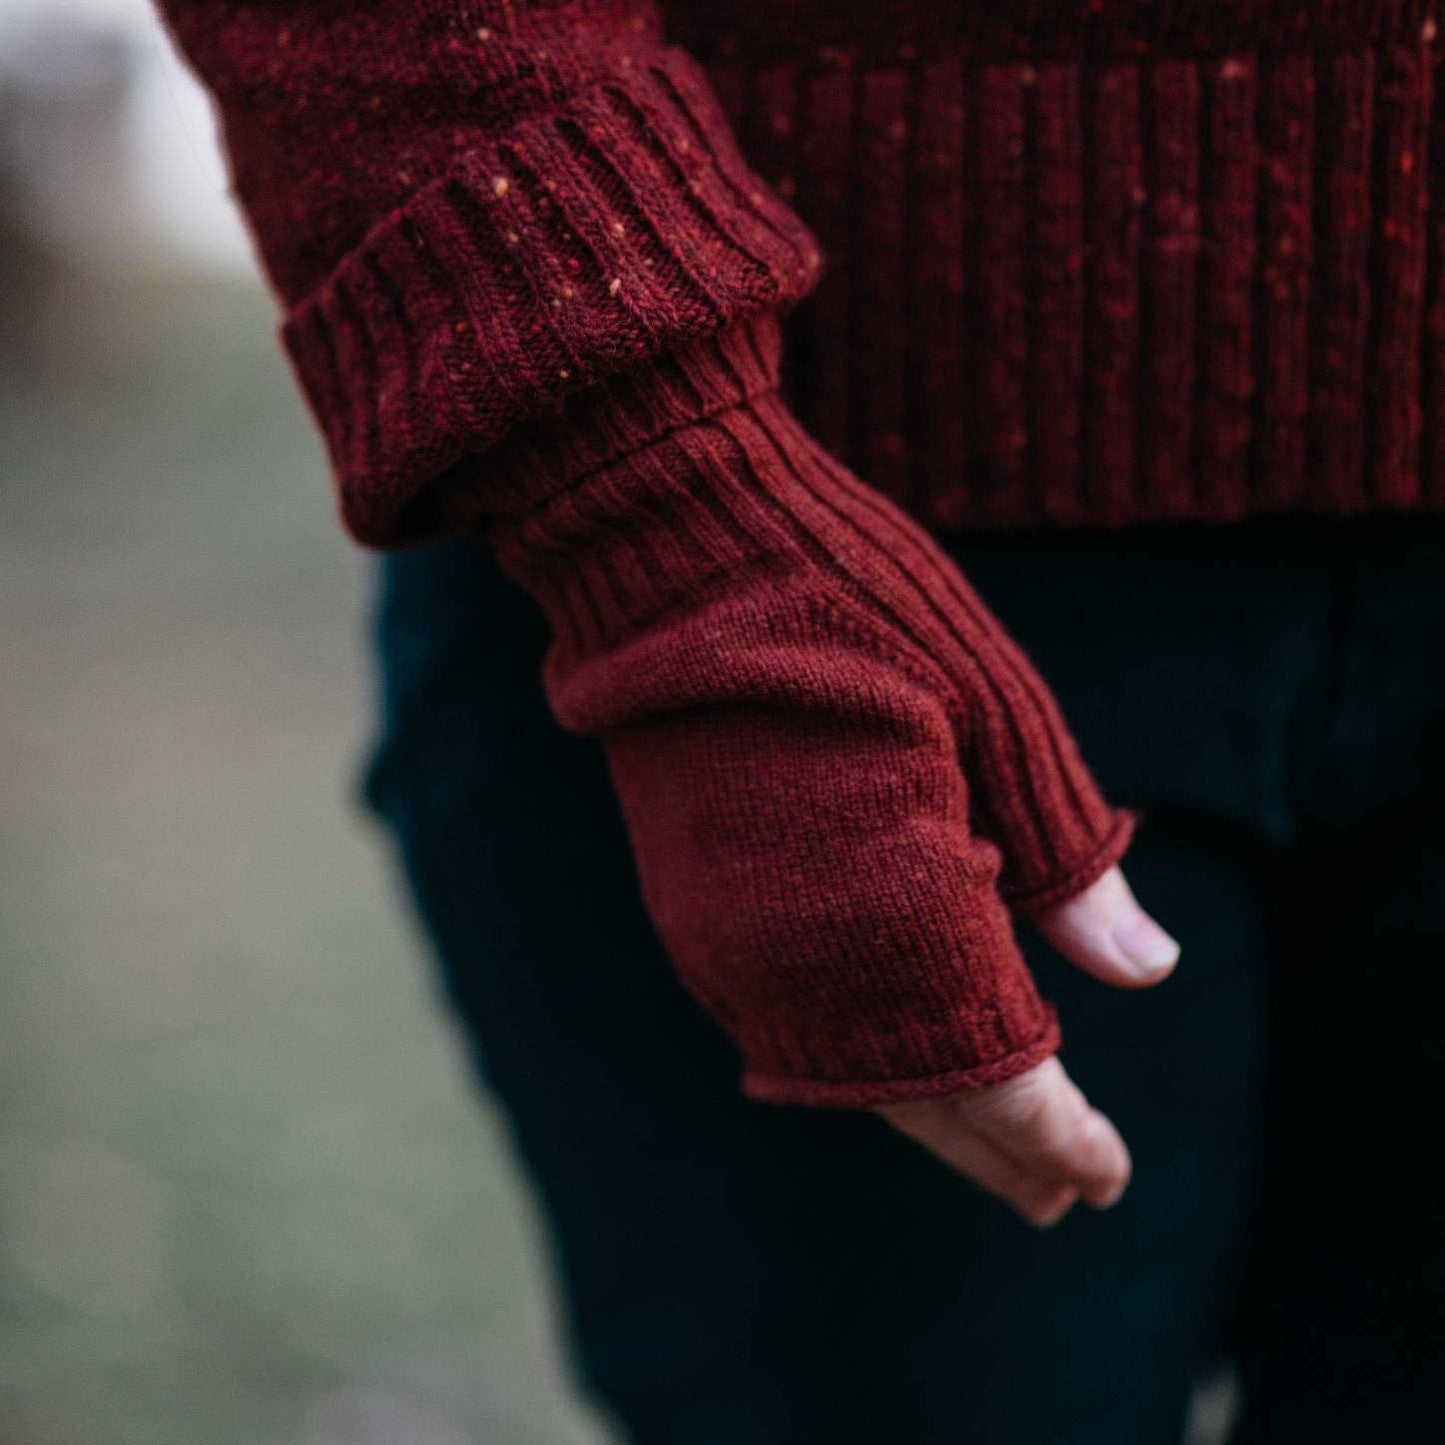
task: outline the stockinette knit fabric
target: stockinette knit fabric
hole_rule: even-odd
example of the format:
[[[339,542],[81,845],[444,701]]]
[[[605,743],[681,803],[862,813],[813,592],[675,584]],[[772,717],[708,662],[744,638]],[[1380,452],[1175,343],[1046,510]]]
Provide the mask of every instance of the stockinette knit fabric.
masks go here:
[[[605,738],[649,907],[685,981],[741,1046],[748,1089],[767,1098],[857,1106],[997,1082],[1039,1061],[1058,1041],[1014,944],[1010,914],[1069,897],[1122,855],[1130,822],[1100,799],[1043,684],[913,518],[937,530],[1445,505],[1445,283],[1441,273],[1434,5],[1400,0],[955,3],[780,0],[761,8],[613,0],[294,0],[263,4],[162,0],[178,41],[218,100],[238,195],[285,311],[284,342],[330,447],[345,522],[361,541],[386,547],[450,532],[488,537],[554,623],[548,690],[562,722]]]

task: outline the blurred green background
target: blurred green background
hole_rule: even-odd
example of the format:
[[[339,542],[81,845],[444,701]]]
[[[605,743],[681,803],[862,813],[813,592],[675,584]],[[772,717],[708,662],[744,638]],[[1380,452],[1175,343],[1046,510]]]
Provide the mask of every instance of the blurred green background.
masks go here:
[[[12,1445],[546,1445],[600,1440],[564,1382],[540,1237],[497,1119],[474,1093],[382,847],[353,804],[354,777],[369,725],[364,633],[370,571],[335,527],[322,454],[274,343],[272,310],[229,227],[202,111],[179,99],[161,35],[139,0],[38,19],[33,7],[0,6],[0,591],[0,1443]],[[158,177],[135,117],[150,105],[197,167]]]

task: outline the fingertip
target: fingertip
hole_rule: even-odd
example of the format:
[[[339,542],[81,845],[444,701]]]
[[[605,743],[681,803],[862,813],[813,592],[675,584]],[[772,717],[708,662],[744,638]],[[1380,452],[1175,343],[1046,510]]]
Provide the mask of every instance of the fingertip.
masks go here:
[[[1180,958],[1180,944],[1137,905],[1115,921],[1110,930],[1112,940],[1136,979],[1145,986],[1159,983],[1173,971]]]
[[[1024,1212],[1024,1217],[1036,1230],[1045,1231],[1053,1229],[1065,1218],[1079,1198],[1078,1192],[1073,1189],[1064,1189],[1051,1196],[1046,1200],[1030,1206]]]
[[[1115,1185],[1085,1194],[1084,1201],[1091,1209],[1101,1212],[1111,1209],[1118,1204],[1127,1190],[1129,1181],[1127,1178]]]
[[[1132,1160],[1128,1149],[1112,1122],[1096,1111],[1091,1119],[1090,1130],[1093,1137],[1089,1184],[1106,1193],[1112,1190],[1123,1190],[1132,1175]]]
[[[1118,1203],[1127,1189],[1132,1177],[1132,1161],[1127,1148],[1111,1124],[1099,1116],[1110,1137],[1104,1147],[1110,1156],[1105,1164],[1094,1172],[1094,1176],[1081,1191],[1084,1202],[1094,1210],[1108,1210]]]
[[[1037,921],[1046,937],[1070,961],[1100,981],[1116,987],[1135,988],[1154,986],[1168,977],[1180,958],[1180,945],[1139,905],[1120,870],[1114,867],[1091,887]]]

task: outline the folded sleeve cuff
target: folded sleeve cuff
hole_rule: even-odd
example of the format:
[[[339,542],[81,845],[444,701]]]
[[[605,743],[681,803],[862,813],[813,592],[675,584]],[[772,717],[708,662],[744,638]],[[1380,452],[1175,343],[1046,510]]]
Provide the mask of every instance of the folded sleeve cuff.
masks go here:
[[[379,223],[285,319],[282,338],[327,442],[338,483],[343,520],[358,541],[393,546],[441,531],[431,484],[529,418],[555,414],[565,400],[630,367],[726,329],[733,321],[786,307],[810,290],[820,265],[816,243],[797,217],[748,170],[695,63],[676,50],[663,50],[653,62],[583,91],[468,152]]]

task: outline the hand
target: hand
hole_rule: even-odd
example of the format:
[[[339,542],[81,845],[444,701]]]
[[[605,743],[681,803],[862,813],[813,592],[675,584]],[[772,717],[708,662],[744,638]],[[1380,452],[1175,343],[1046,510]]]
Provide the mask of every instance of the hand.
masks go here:
[[[1060,1221],[1079,1200],[1098,1210],[1114,1205],[1127,1187],[1131,1169],[1128,1151],[1111,1122],[1091,1106],[1055,1057],[996,1087],[877,1108],[890,1124],[1040,1228],[1048,1228]],[[1169,975],[1178,959],[1179,947],[1139,906],[1117,866],[1087,890],[1035,919],[1042,932],[1067,959],[1101,982],[1128,988],[1154,985]]]

